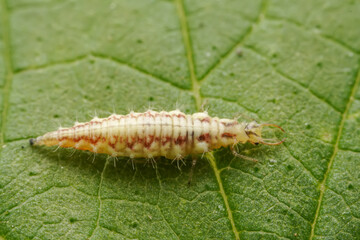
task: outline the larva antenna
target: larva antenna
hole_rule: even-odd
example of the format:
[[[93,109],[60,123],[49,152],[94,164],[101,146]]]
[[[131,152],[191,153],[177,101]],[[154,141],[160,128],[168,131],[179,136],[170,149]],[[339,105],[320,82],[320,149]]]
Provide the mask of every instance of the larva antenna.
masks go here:
[[[261,138],[260,143],[265,145],[269,145],[273,146],[283,144],[281,143],[285,142],[286,138],[282,139],[281,141],[277,142],[266,142],[263,140],[275,140],[273,139],[262,139]],[[268,126],[277,128],[281,130],[281,131],[285,133],[285,130],[279,126],[275,124],[265,123],[261,124],[260,123],[260,127]]]
[[[285,142],[286,138],[282,139],[281,141],[273,143],[271,142],[265,142],[261,140],[260,143],[265,145],[269,145],[273,146],[283,144],[281,143]],[[266,140],[274,140],[272,139],[263,139]]]
[[[285,132],[285,130],[279,126],[275,124],[265,123],[260,124],[261,127],[266,126],[270,126],[275,127],[279,129],[283,132]]]

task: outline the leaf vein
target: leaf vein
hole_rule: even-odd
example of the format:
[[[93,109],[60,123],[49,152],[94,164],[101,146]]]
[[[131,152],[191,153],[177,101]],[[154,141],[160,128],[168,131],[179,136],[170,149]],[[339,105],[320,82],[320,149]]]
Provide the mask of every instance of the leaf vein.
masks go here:
[[[295,84],[297,86],[307,92],[311,95],[327,105],[334,110],[339,113],[341,113],[341,110],[336,107],[329,102],[325,99],[319,96],[307,86],[306,86],[290,76],[289,76],[278,69],[272,64],[271,63],[268,58],[255,49],[249,46],[246,48],[259,56],[265,60],[270,67],[272,67],[273,71],[284,78],[286,80],[290,82]]]
[[[351,93],[348,99],[348,101],[345,110],[342,114],[342,116],[337,136],[335,145],[334,146],[334,150],[327,167],[327,169],[325,173],[323,181],[320,184],[320,194],[317,207],[314,218],[311,228],[311,234],[309,239],[312,240],[315,234],[315,229],[317,221],[318,218],[320,214],[320,210],[322,202],[323,197],[326,189],[326,182],[338,151],[339,151],[339,145],[342,133],[348,113],[352,104],[354,100],[354,97],[358,88],[360,81],[360,69],[359,67],[357,74],[356,79],[353,85]]]
[[[277,21],[282,21],[293,25],[297,27],[302,29],[307,32],[313,33],[313,35],[317,36],[326,41],[336,45],[341,48],[351,52],[357,55],[359,55],[360,53],[360,51],[352,47],[345,43],[340,40],[325,34],[319,33],[315,34],[310,28],[294,20],[287,18],[272,16],[268,15],[267,18],[268,20]]]
[[[98,213],[96,221],[96,224],[93,230],[88,238],[88,239],[92,239],[91,238],[95,232],[95,231],[99,226],[101,215],[102,200],[101,197],[101,189],[104,177],[105,172],[109,161],[109,158],[107,158],[103,169],[101,174],[100,179],[98,190],[97,196],[98,198],[99,204],[98,209]]]
[[[225,59],[227,59],[237,48],[241,46],[252,33],[255,26],[260,24],[261,20],[265,18],[265,15],[267,11],[268,2],[267,0],[263,0],[258,16],[255,20],[243,35],[240,36],[235,45],[231,46],[219,59],[219,60],[212,65],[204,74],[200,79],[200,82],[204,81],[207,77],[223,63]]]

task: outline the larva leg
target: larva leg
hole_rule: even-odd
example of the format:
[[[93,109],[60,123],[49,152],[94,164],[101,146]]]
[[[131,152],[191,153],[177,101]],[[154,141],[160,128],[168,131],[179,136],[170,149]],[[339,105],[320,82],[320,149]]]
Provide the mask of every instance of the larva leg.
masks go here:
[[[234,146],[231,146],[231,150],[234,156],[247,160],[255,162],[255,163],[259,161],[255,159],[244,155],[240,154],[237,152],[236,151]]]
[[[73,149],[71,153],[70,155],[69,153],[69,157],[72,157],[75,153],[77,150],[78,149]]]
[[[95,152],[93,155],[93,158],[92,163],[94,163],[95,162],[96,154]]]
[[[194,170],[197,160],[197,158],[195,157],[193,157],[192,162],[192,164],[188,180],[188,186],[190,187],[192,180]]]
[[[149,163],[151,163],[152,167],[155,168],[156,168],[157,163],[155,159],[152,157],[151,158],[147,158],[145,164],[146,165]]]
[[[114,156],[112,156],[114,164],[115,169],[116,167],[116,163],[118,160],[118,158]]]
[[[128,160],[126,164],[128,164],[131,160],[131,164],[134,171],[135,170],[134,159],[135,158],[128,158]]]
[[[62,146],[58,145],[55,150],[52,151],[55,152]]]
[[[181,168],[180,163],[181,161],[183,165],[187,165],[186,164],[182,156],[180,156],[176,157],[175,159],[173,159],[171,163],[173,164],[174,160],[175,161],[177,162],[177,167],[181,172]]]
[[[95,153],[90,153],[88,158],[87,159],[88,162],[91,158],[93,158],[92,163],[94,163],[95,159]]]

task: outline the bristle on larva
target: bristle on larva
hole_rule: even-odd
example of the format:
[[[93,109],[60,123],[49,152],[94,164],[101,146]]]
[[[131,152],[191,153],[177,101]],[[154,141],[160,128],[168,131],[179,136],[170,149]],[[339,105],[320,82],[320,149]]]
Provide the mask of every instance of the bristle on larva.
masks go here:
[[[201,112],[190,115],[187,115],[177,110],[169,112],[161,112],[149,111],[142,113],[138,113],[132,112],[127,115],[112,115],[107,118],[94,118],[90,122],[82,123],[76,123],[73,127],[67,128],[62,128],[56,131],[50,132],[42,136],[29,140],[30,145],[42,145],[51,146],[70,147],[82,150],[86,150],[97,153],[104,153],[113,156],[125,156],[133,158],[151,158],[159,156],[163,156],[170,159],[180,159],[188,155],[202,154],[209,151],[222,147],[233,146],[239,143],[244,143],[249,142],[255,144],[278,145],[285,141],[267,142],[261,137],[261,131],[264,126],[272,126],[284,131],[281,127],[273,124],[259,124],[255,122],[245,123],[241,123],[236,120],[230,119],[220,119],[217,117],[211,117],[205,112]]]

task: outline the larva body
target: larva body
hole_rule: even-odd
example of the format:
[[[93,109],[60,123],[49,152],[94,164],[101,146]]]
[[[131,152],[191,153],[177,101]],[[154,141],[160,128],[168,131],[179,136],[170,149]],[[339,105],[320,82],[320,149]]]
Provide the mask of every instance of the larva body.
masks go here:
[[[177,110],[169,112],[161,112],[149,111],[142,113],[138,113],[132,112],[127,115],[112,115],[107,118],[94,118],[90,122],[82,123],[76,123],[73,127],[60,129],[30,140],[30,145],[42,145],[51,146],[70,147],[82,150],[86,150],[97,153],[104,153],[115,157],[120,156],[126,156],[132,158],[151,158],[159,156],[163,156],[170,159],[180,159],[188,155],[201,154],[222,147],[232,146],[238,143],[244,143],[248,141],[255,143],[263,143],[271,145],[276,145],[273,143],[266,143],[262,141],[261,134],[261,127],[268,124],[246,123],[240,123],[236,120],[226,119],[212,118],[205,112],[196,113],[191,115],[187,115]]]

